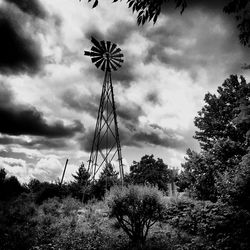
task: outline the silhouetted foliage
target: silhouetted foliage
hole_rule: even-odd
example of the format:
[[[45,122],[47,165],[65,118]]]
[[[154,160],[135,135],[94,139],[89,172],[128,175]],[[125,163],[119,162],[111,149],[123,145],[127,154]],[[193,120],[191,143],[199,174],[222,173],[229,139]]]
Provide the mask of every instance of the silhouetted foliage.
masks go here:
[[[71,176],[75,177],[74,178],[76,183],[82,186],[86,184],[89,181],[90,175],[85,167],[83,163],[82,163],[79,168],[77,172]]]
[[[193,240],[190,243],[183,245],[183,249],[232,249],[230,250],[239,249],[249,249],[250,245],[249,231],[250,219],[250,213],[243,209],[236,209],[236,208],[223,203],[214,203],[207,201],[205,202],[186,199],[176,199],[169,202],[164,214],[165,221],[174,227],[191,235]]]
[[[3,169],[0,169],[0,185],[2,185],[3,184],[6,177],[6,173],[7,174],[5,170],[6,169],[1,168]]]
[[[180,174],[178,178],[177,184],[182,188],[178,191],[185,191],[185,189],[189,191],[193,197],[202,200],[207,200],[216,201],[217,199],[216,178],[218,169],[216,168],[218,167],[215,163],[214,159],[208,154],[197,153],[189,149],[187,152],[187,157],[185,157],[186,163],[182,164],[183,170]]]
[[[119,225],[125,232],[129,237],[133,244],[136,246],[142,247],[145,243],[148,234],[150,229],[156,222],[161,220],[163,215],[164,205],[162,198],[163,194],[156,188],[151,187],[147,186],[131,185],[127,187],[116,187],[112,189],[106,198],[110,209],[110,216],[115,217]]]
[[[83,163],[82,163],[76,173],[71,176],[73,176],[75,180],[69,184],[69,187],[71,195],[76,198],[82,201],[83,195],[86,202],[90,197],[91,196],[90,191],[90,175],[85,167]]]
[[[169,169],[167,165],[162,161],[164,160],[157,158],[159,159],[155,160],[153,155],[146,155],[141,158],[140,162],[138,162],[134,161],[132,166],[130,168],[130,179],[131,183],[136,184],[149,184],[158,186],[159,189],[163,191],[168,191],[168,183],[173,180],[173,171]]]
[[[46,200],[50,198],[57,197],[62,197],[62,189],[60,185],[52,183],[44,182],[40,184],[42,185],[41,186],[38,192],[35,193],[35,201],[37,204],[41,204]]]
[[[249,7],[250,1],[248,0],[231,0],[223,9],[225,13],[229,14],[234,16],[237,22],[237,27],[240,33],[239,34],[239,38],[242,45],[250,47],[250,40],[249,42],[250,36],[250,5]]]
[[[235,120],[238,116],[240,112],[240,107],[241,103],[250,104],[250,85],[246,83],[246,81],[241,75],[240,82],[236,75],[231,75],[230,78],[226,79],[222,86],[217,88],[218,95],[207,93],[204,98],[205,104],[201,111],[198,112],[198,116],[196,117],[194,122],[196,127],[200,130],[195,132],[195,137],[200,143],[202,149],[206,150],[211,149],[218,140],[230,138],[233,141],[241,144],[241,146],[245,149],[249,146],[246,144],[246,134],[248,130],[248,126],[244,123],[238,124]],[[247,151],[243,150],[240,154],[243,154]]]
[[[25,191],[25,188],[23,187],[15,176],[7,177],[6,178],[6,173],[4,169],[0,169],[0,200],[10,200],[17,197],[18,196],[23,192]]]
[[[222,201],[234,206],[236,206],[246,210],[250,212],[250,196],[249,192],[250,188],[250,170],[249,166],[250,162],[250,155],[249,153],[242,158],[242,162],[234,169],[225,173],[220,183],[218,183],[218,188],[221,195],[221,197]]]
[[[27,185],[27,186],[32,193],[36,193],[40,191],[42,187],[42,184],[39,180],[35,179],[31,179]]]
[[[100,177],[92,187],[92,190],[94,197],[98,199],[102,199],[104,196],[107,190],[110,190],[111,187],[118,184],[119,182],[118,176],[118,172],[114,170],[114,168],[112,164],[108,163],[109,164],[106,164],[103,170],[100,174]]]
[[[198,112],[198,115],[195,119],[195,125],[200,129],[196,133],[195,137],[200,143],[202,150],[199,154],[189,150],[187,152],[188,156],[185,163],[181,165],[184,169],[179,178],[178,184],[184,188],[189,189],[194,196],[199,199],[215,201],[222,196],[224,196],[222,187],[225,176],[230,174],[234,175],[234,172],[241,161],[243,156],[248,152],[249,142],[247,135],[248,127],[247,123],[241,123],[237,122],[240,111],[241,103],[250,103],[250,86],[242,76],[239,81],[237,76],[230,76],[222,85],[222,87],[218,87],[218,95],[208,93],[205,96],[205,104],[201,111]]]
[[[30,199],[29,195],[23,194],[16,199],[6,202],[0,202],[0,247],[2,249],[15,250],[19,249],[22,250],[26,250],[31,248],[35,242],[34,235],[36,228],[36,224],[33,220],[33,218],[36,214],[35,206]]]

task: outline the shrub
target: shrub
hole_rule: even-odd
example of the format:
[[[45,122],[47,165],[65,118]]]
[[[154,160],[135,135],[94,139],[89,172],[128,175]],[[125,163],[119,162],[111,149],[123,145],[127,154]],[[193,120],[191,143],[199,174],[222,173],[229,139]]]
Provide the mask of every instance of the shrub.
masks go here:
[[[162,219],[163,209],[164,211],[163,195],[157,188],[148,186],[131,185],[127,187],[114,187],[109,193],[106,198],[110,211],[110,216],[116,218],[118,224],[125,232],[129,237],[133,244],[133,245],[141,247],[144,245],[150,228],[158,221]]]
[[[193,241],[189,243],[188,247],[192,249],[249,249],[250,243],[248,233],[250,225],[250,214],[245,210],[236,208],[220,202],[214,203],[207,201],[197,201],[186,199],[175,199],[169,204],[165,212],[165,222],[167,222],[174,227],[191,235],[192,235]]]
[[[36,211],[35,206],[28,196],[25,194],[21,194],[18,198],[10,201],[0,202],[0,249],[16,250],[17,249],[24,250],[29,249],[34,244],[35,240],[34,236],[34,232],[36,228],[36,224],[34,218],[36,215]]]
[[[77,213],[79,206],[79,202],[72,198],[68,198],[61,200],[58,198],[51,198],[44,202],[38,208],[38,215],[36,218],[37,223],[36,232],[36,240],[37,238],[36,246],[42,248],[43,247],[47,247],[52,244],[53,246],[58,239],[62,239],[62,235],[72,235],[76,227],[77,217]]]

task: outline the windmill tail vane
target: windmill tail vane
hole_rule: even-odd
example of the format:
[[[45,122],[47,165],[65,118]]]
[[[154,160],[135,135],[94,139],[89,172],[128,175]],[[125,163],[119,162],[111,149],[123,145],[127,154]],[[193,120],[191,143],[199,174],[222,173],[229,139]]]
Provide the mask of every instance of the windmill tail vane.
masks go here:
[[[98,68],[105,72],[100,103],[98,111],[95,129],[89,161],[88,170],[94,180],[97,175],[99,170],[104,166],[111,163],[116,159],[118,163],[121,182],[123,185],[123,176],[124,178],[122,159],[120,142],[119,135],[117,118],[113,87],[112,82],[111,71],[117,71],[121,66],[124,61],[121,49],[117,47],[117,45],[108,41],[98,41],[92,36],[91,41],[93,45],[90,51],[85,51],[84,54],[90,57],[93,64]]]

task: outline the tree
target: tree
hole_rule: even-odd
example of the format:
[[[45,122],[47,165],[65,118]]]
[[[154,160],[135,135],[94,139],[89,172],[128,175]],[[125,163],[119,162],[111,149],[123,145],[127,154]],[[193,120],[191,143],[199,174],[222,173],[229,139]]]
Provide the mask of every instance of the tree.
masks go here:
[[[218,186],[221,195],[221,199],[225,202],[229,203],[231,205],[240,207],[242,209],[246,209],[249,213],[250,211],[250,196],[249,192],[250,186],[250,152],[243,157],[241,162],[240,163],[236,168],[234,171],[226,171],[221,181]]]
[[[239,31],[239,39],[242,45],[250,47],[250,16],[249,5],[250,1],[248,0],[232,0],[224,7],[224,11],[225,13],[234,15],[235,18],[237,22],[237,27]]]
[[[73,175],[72,175],[75,180],[70,184],[70,189],[73,196],[73,197],[77,198],[81,200],[84,199],[84,200],[88,199],[89,196],[88,187],[90,183],[90,179],[89,181],[90,176],[89,172],[88,172],[83,163],[82,163],[78,169],[78,171]]]
[[[103,198],[107,190],[110,190],[111,187],[117,184],[118,184],[119,180],[118,179],[118,172],[114,170],[114,168],[112,164],[111,163],[107,163],[100,175],[100,176],[96,183],[93,185],[93,189],[94,195],[97,199],[99,199]]]
[[[250,104],[250,84],[247,84],[245,79],[241,75],[240,82],[236,75],[231,75],[230,78],[226,79],[222,85],[223,86],[217,88],[218,95],[207,93],[204,98],[205,104],[201,111],[198,112],[198,116],[195,117],[194,124],[200,130],[195,132],[195,137],[200,143],[202,149],[207,150],[212,148],[217,141],[229,138],[233,141],[239,143],[243,149],[242,155],[246,152],[247,147],[249,146],[246,140],[246,134],[248,130],[248,126],[244,123],[237,123],[236,120],[239,115],[240,111],[240,107],[242,103],[246,104]]]
[[[213,95],[209,93],[205,95],[205,105],[195,118],[195,124],[199,129],[196,133],[195,137],[200,143],[202,150],[199,154],[190,150],[187,151],[187,155],[186,162],[182,166],[184,170],[179,177],[178,184],[183,188],[188,188],[194,196],[199,199],[215,201],[225,195],[225,189],[222,188],[224,182],[227,182],[230,175],[235,175],[238,166],[242,160],[242,157],[248,153],[249,141],[247,138],[248,125],[243,122],[241,123],[237,122],[240,112],[241,103],[250,103],[250,86],[242,76],[239,81],[237,76],[231,76],[217,89],[218,95]]]
[[[0,185],[3,184],[6,177],[6,172],[4,168],[1,168],[0,171]]]
[[[3,169],[1,169],[0,172],[0,200],[10,200],[17,197],[23,192],[25,191],[25,188],[23,187],[15,176],[6,177],[6,171]]]
[[[132,11],[137,13],[137,21],[138,25],[142,25],[146,22],[150,22],[152,20],[155,24],[161,12],[162,8],[163,7],[171,2],[174,2],[175,8],[179,8],[181,15],[191,2],[191,0],[174,0],[170,1],[164,0],[127,0],[128,6]],[[250,13],[249,8],[250,0],[229,0],[229,2],[224,6],[223,10],[226,14],[233,15],[237,22],[237,27],[239,31],[239,39],[241,43],[245,46],[250,46]],[[87,0],[90,2],[94,2],[93,7],[94,9],[98,4],[99,0]],[[119,0],[115,0],[112,2],[116,2]]]
[[[183,189],[179,191],[185,191],[185,189],[189,190],[192,196],[200,200],[208,200],[215,201],[217,200],[216,179],[217,175],[216,171],[218,171],[216,163],[214,159],[211,155],[202,153],[198,153],[189,149],[188,148],[187,153],[186,162],[182,166],[184,170],[181,172],[178,178],[177,185]]]
[[[83,163],[82,163],[79,168],[75,175],[71,175],[74,177],[76,183],[82,186],[86,184],[89,180],[90,176],[89,172],[88,172]]]
[[[110,216],[115,217],[119,225],[125,232],[129,237],[133,244],[136,246],[142,247],[145,243],[148,233],[150,229],[155,223],[163,218],[163,212],[165,208],[162,197],[163,195],[157,188],[145,186],[131,185],[127,187],[116,187],[111,190],[107,197],[108,205],[110,209]]]
[[[153,155],[149,156],[150,155],[146,155],[141,158],[140,162],[138,162],[134,161],[133,164],[130,168],[130,177],[133,184],[150,184],[158,186],[159,189],[163,191],[167,191],[168,189],[168,183],[173,180],[173,173],[163,161],[164,160],[157,158],[159,159],[155,160]]]

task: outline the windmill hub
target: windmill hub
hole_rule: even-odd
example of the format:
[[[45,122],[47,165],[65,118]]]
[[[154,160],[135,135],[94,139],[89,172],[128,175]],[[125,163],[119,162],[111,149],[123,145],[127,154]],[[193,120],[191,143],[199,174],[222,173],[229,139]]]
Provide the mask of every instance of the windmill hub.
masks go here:
[[[109,52],[105,52],[103,55],[103,57],[108,60],[109,60],[110,56],[110,53]]]

